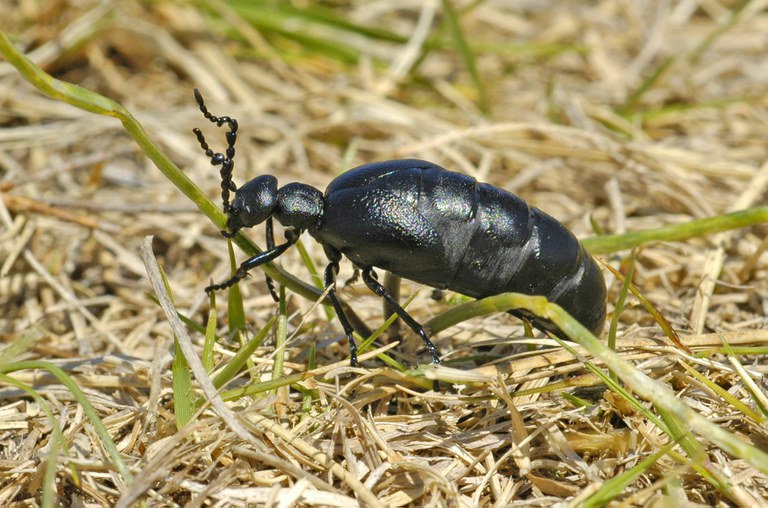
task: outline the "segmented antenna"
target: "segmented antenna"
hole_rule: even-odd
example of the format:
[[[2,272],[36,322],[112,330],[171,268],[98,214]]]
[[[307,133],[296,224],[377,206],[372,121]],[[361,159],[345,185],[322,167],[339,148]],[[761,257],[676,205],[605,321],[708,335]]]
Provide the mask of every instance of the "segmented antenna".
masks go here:
[[[229,200],[230,192],[234,192],[238,189],[232,180],[238,124],[236,120],[228,116],[217,117],[211,114],[206,107],[202,96],[198,89],[194,89],[194,96],[204,117],[219,127],[226,123],[230,130],[226,133],[227,147],[225,154],[214,152],[207,143],[200,129],[194,127],[193,132],[196,136],[200,145],[204,151],[206,156],[209,157],[213,166],[221,166],[220,174],[221,178],[221,193],[223,205],[223,211],[228,214],[231,209]]]

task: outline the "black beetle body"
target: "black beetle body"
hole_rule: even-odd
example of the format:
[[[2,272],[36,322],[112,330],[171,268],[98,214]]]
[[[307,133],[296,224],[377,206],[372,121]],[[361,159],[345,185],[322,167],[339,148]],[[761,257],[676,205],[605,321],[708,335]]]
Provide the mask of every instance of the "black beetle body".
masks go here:
[[[600,268],[571,232],[553,218],[511,193],[429,162],[411,159],[372,163],[349,170],[332,181],[324,193],[309,185],[293,183],[278,188],[276,178],[268,175],[259,176],[237,189],[231,181],[235,121],[226,117],[218,118],[209,114],[197,90],[196,97],[206,118],[219,125],[230,122],[229,145],[226,157],[209,150],[199,130],[195,130],[202,146],[215,165],[222,165],[222,192],[230,237],[240,229],[267,222],[268,250],[244,262],[229,281],[208,287],[207,291],[229,287],[247,275],[248,270],[279,257],[305,230],[322,245],[330,263],[325,272],[326,287],[331,287],[329,294],[350,343],[352,363],[356,363],[356,351],[351,328],[336,298],[334,287],[339,262],[344,255],[362,270],[364,282],[389,305],[424,341],[436,364],[440,357],[421,327],[376,280],[374,267],[435,288],[451,290],[477,299],[506,292],[542,295],[561,306],[597,336],[602,330],[605,317],[606,288]],[[515,315],[528,319],[538,328],[560,333],[552,323],[524,311],[511,311]],[[271,231],[272,216],[286,228],[286,243],[275,247]],[[235,192],[233,203],[228,202],[229,191]]]
[[[322,219],[317,226],[308,228],[309,233],[323,245],[330,259],[337,259],[340,252],[359,267],[373,266],[434,288],[451,290],[474,298],[481,298],[507,292],[541,295],[560,305],[592,332],[599,335],[605,318],[605,285],[601,271],[571,232],[553,218],[513,194],[463,174],[452,172],[432,163],[419,160],[396,160],[364,165],[348,171],[331,182],[324,195]],[[552,330],[552,325],[534,317],[513,311],[517,315],[531,320],[538,326]]]

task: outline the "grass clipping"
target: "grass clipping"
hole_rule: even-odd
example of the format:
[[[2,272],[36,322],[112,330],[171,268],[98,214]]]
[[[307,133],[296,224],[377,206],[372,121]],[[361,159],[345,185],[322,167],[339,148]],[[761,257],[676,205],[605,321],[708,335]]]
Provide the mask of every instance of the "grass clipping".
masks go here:
[[[768,494],[765,302],[768,298],[765,229],[764,85],[756,68],[768,15],[761,3],[687,5],[546,2],[516,10],[490,2],[465,5],[422,1],[400,11],[387,2],[363,2],[358,8],[336,9],[255,2],[199,9],[170,3],[82,3],[63,16],[31,6],[8,15],[15,39],[3,35],[0,209],[0,303],[4,347],[0,353],[0,505],[88,504],[94,506],[168,505],[365,506],[637,505],[655,503],[762,506]],[[235,182],[266,173],[323,187],[336,173],[358,164],[401,157],[422,157],[514,191],[587,237],[593,228],[612,233],[584,241],[605,260],[612,330],[599,342],[553,304],[513,294],[468,303],[449,294],[436,303],[407,283],[409,313],[428,326],[446,361],[442,368],[428,367],[418,339],[401,330],[402,344],[361,337],[361,368],[350,368],[336,318],[320,303],[323,251],[310,240],[264,269],[281,286],[279,306],[273,302],[259,273],[217,303],[208,301],[202,287],[227,278],[232,261],[218,231],[226,224],[217,199],[220,183],[189,130],[200,126],[214,149],[225,141],[199,114],[190,91],[203,89],[210,110],[239,119]],[[398,334],[382,325],[380,302],[353,281],[339,293],[375,338]],[[519,322],[500,311],[521,306],[554,320],[575,342],[526,335]],[[258,247],[242,234],[236,246],[251,256]],[[339,281],[353,278],[347,262]]]

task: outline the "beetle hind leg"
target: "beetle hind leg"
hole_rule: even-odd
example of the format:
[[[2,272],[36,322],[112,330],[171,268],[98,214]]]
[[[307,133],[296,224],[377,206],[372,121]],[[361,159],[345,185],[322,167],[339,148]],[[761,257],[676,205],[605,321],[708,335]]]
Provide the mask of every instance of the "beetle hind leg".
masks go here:
[[[387,303],[392,311],[396,313],[412,330],[419,335],[432,357],[432,364],[441,364],[441,362],[438,351],[427,335],[422,326],[403,308],[399,304],[391,294],[387,291],[385,287],[376,280],[376,275],[371,266],[362,269],[363,279],[368,288],[372,290],[377,295],[383,298]]]

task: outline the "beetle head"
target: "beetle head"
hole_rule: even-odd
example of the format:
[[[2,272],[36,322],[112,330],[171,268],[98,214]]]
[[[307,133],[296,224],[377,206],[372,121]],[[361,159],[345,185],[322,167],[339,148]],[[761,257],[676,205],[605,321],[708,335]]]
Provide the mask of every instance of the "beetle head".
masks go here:
[[[229,231],[233,234],[242,228],[252,227],[261,223],[273,215],[276,206],[277,186],[277,179],[270,175],[261,175],[248,182],[235,191],[235,197],[228,211],[228,220],[227,224]]]

